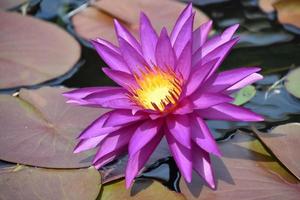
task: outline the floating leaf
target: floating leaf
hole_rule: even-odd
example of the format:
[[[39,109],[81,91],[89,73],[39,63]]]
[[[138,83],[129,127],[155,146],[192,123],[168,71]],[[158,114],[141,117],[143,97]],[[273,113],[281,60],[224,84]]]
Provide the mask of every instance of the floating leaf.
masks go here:
[[[258,5],[264,12],[269,13],[274,11],[275,10],[273,4],[279,0],[259,0],[258,3]]]
[[[26,0],[1,0],[0,3],[0,8],[1,10],[5,10],[13,8],[25,3],[26,2],[28,1]]]
[[[300,67],[298,67],[290,72],[287,76],[284,84],[288,92],[295,96],[295,97],[300,98]]]
[[[73,16],[71,20],[77,33],[85,39],[93,39],[98,37],[103,38],[109,41],[116,41],[116,38],[114,34],[113,18],[117,18],[119,20],[137,36],[138,35],[139,17],[141,11],[143,11],[150,19],[153,23],[154,28],[159,32],[162,28],[164,26],[170,31],[176,20],[179,13],[183,10],[186,5],[182,3],[170,0],[159,1],[143,0],[116,0],[112,1],[108,0],[100,0],[92,2],[92,7],[87,8]],[[199,26],[200,24],[209,20],[207,16],[199,10],[195,9],[196,13],[195,20],[195,25]],[[162,9],[163,9],[163,12],[157,12]]]
[[[186,199],[211,200],[254,199],[274,200],[275,199],[281,200],[282,199],[298,200],[300,195],[300,186],[297,180],[280,165],[264,148],[259,141],[250,136],[243,134],[236,134],[234,138],[219,145],[223,154],[223,158],[212,157],[212,164],[214,169],[217,182],[217,187],[215,191],[207,187],[199,176],[195,175],[194,174],[192,182],[188,184],[181,178],[180,185],[181,192],[185,195]]]
[[[77,41],[67,33],[56,25],[27,16],[23,16],[16,13],[0,12],[0,24],[1,28],[0,37],[0,89],[38,84],[58,77],[68,72],[77,62],[80,56],[80,47]]]
[[[272,130],[270,134],[258,132],[256,131],[257,135],[260,139],[277,158],[283,164],[300,180],[300,156],[299,152],[300,140],[300,123],[291,123],[287,124],[278,126]]]
[[[11,162],[50,168],[76,168],[89,166],[94,151],[90,151],[78,154],[73,154],[73,150],[76,143],[76,138],[84,128],[105,111],[104,109],[99,109],[76,106],[65,103],[65,98],[61,95],[67,89],[62,89],[45,87],[37,90],[30,90],[22,89],[18,97],[4,95],[0,95],[0,107],[1,117],[0,124],[1,128],[0,141],[0,159]]]
[[[0,199],[12,200],[21,199],[41,199],[48,200],[53,199],[92,200],[96,199],[100,189],[100,174],[93,168],[66,170],[60,170],[36,168],[21,166],[16,167],[12,167],[0,169]]]
[[[185,199],[182,194],[169,190],[168,188],[164,186],[160,183],[156,181],[147,179],[138,179],[134,184],[130,190],[129,188],[129,190],[125,188],[125,181],[121,181],[113,183],[106,185],[103,186],[103,190],[101,196],[100,195],[98,199],[109,200],[113,200],[118,199],[127,200],[131,199],[136,200],[151,200],[155,199],[174,200],[183,200]]]
[[[278,14],[278,19],[280,23],[285,24],[292,25],[297,27],[300,28],[300,1],[298,0],[280,0],[273,4]]]
[[[242,105],[246,103],[252,99],[255,95],[256,94],[256,90],[254,86],[250,85],[248,86],[247,86],[238,91],[235,95],[235,99],[233,103],[236,105]]]

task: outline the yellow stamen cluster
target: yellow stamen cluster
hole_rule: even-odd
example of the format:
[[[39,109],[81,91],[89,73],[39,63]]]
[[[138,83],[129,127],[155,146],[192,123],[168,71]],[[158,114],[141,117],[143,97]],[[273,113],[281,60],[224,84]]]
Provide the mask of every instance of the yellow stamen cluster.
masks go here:
[[[182,83],[181,84],[181,79],[176,77],[176,74],[172,70],[168,70],[164,71],[157,67],[151,69],[147,68],[146,72],[142,72],[138,75],[135,75],[135,78],[138,84],[139,88],[133,89],[133,99],[140,105],[147,109],[155,110],[160,111],[164,111],[167,105],[171,104],[175,105],[182,91],[181,87]]]

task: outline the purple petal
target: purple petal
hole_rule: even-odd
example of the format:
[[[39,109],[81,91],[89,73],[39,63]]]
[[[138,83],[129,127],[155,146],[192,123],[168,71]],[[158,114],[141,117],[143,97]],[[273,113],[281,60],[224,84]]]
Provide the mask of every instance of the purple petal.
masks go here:
[[[189,3],[186,7],[182,12],[178,18],[175,24],[171,34],[171,37],[170,37],[172,45],[174,45],[177,38],[181,30],[185,23],[189,18],[192,14],[192,3]]]
[[[193,144],[193,152],[192,156],[193,162],[193,167],[198,174],[203,178],[212,189],[214,189],[216,188],[214,176],[210,159],[209,154],[200,148],[195,144]]]
[[[134,116],[131,111],[132,110],[113,110],[115,111],[111,111],[103,126],[106,127],[111,127],[123,125],[141,120],[145,119],[148,116],[143,113],[136,113]]]
[[[127,146],[122,146],[124,147],[121,147],[103,156],[92,165],[97,169],[101,168],[101,167],[110,162],[116,159],[120,156],[125,154],[127,151]]]
[[[126,188],[129,188],[131,185],[135,177],[143,167],[151,155],[152,153],[160,142],[162,138],[163,134],[159,133],[157,134],[156,134],[154,138],[150,141],[139,151],[133,155],[131,154],[130,153],[129,158],[126,169]]]
[[[110,49],[116,53],[120,54],[119,48],[110,42],[100,38],[96,38],[95,41],[96,42],[101,44],[105,46]]]
[[[108,119],[110,112],[108,112],[104,114],[97,119],[91,124],[80,134],[78,138],[81,139],[88,139],[94,137],[96,137],[102,135],[107,134],[119,129],[121,127],[103,127],[104,124],[107,119]]]
[[[143,71],[148,64],[147,63],[139,52],[134,48],[128,42],[122,38],[119,38],[120,49],[124,59],[128,66],[132,74],[133,73],[139,73],[141,69]]]
[[[255,82],[259,80],[263,79],[263,76],[257,73],[254,73],[246,77],[240,81],[236,83],[229,88],[226,89],[226,92],[231,93],[242,88]]]
[[[122,88],[116,87],[104,87],[101,89],[99,88],[93,91],[92,90],[87,88],[79,89],[64,94],[64,96],[66,96],[70,99],[66,102],[69,103],[75,103],[80,105],[91,106],[95,106],[105,108],[119,108],[130,109],[137,106],[132,102],[126,94],[128,94],[126,90]]]
[[[183,99],[177,107],[175,111],[172,112],[172,114],[179,115],[184,115],[190,113],[192,113],[194,109],[193,110],[193,105],[191,103],[188,98],[184,98],[186,99]]]
[[[175,66],[176,59],[174,51],[171,45],[170,40],[168,36],[167,31],[165,28],[163,28],[159,37],[158,40],[155,53],[156,61],[157,65],[161,68],[166,70],[170,68],[173,69]]]
[[[73,153],[80,153],[80,152],[95,148],[96,146],[106,138],[108,134],[103,134],[105,135],[102,135],[95,137],[87,139],[83,139],[78,143],[74,149]]]
[[[170,150],[179,169],[184,178],[187,182],[191,182],[192,176],[192,155],[191,150],[179,144],[173,136],[173,135],[169,133],[167,127],[166,130],[166,137]]]
[[[213,38],[209,40],[204,44],[203,45],[202,52],[202,56],[204,56],[206,55],[218,47],[224,44],[230,40],[239,26],[238,24],[235,24],[226,29],[221,35],[216,36]]]
[[[167,126],[171,135],[175,138],[177,142],[181,143],[184,147],[189,148],[191,148],[191,132],[190,128],[189,119],[187,115],[178,115],[174,116],[168,116],[166,122],[167,122]]]
[[[148,18],[144,13],[141,13],[140,20],[140,35],[142,50],[144,56],[149,65],[151,66],[152,62],[154,64],[156,64],[155,53],[155,51],[158,39],[157,33],[154,30],[149,19]]]
[[[63,93],[63,97],[64,96],[69,99],[82,99],[87,96],[91,94],[104,92],[112,90],[115,91],[115,90],[118,91],[123,89],[119,87],[88,87],[84,88],[76,89]]]
[[[239,68],[231,70],[224,71],[219,73],[216,78],[212,84],[212,85],[209,86],[208,85],[206,90],[208,90],[211,92],[220,92],[225,90],[229,88],[237,83],[241,81],[245,78],[261,70],[260,68],[256,67],[241,67],[243,68]],[[255,76],[256,78],[258,77],[256,76]]]
[[[162,123],[162,121],[160,120],[147,120],[139,126],[133,135],[130,141],[128,151],[129,149],[129,155],[133,155],[139,151],[149,142],[157,135],[161,127]]]
[[[98,53],[101,57],[112,69],[128,73],[130,73],[129,69],[126,63],[121,55],[113,49],[108,46],[107,46],[102,43],[101,43],[97,41],[102,41],[99,39],[96,41],[91,41],[92,44]]]
[[[211,30],[212,26],[212,20],[211,20],[207,22],[202,24],[202,25],[193,32],[193,39],[192,52],[193,54],[206,42],[207,38],[208,35]]]
[[[94,158],[93,162],[94,164],[98,162],[98,164],[100,159],[101,161],[101,158],[119,149],[123,149],[123,147],[127,147],[130,140],[135,131],[138,126],[138,124],[134,124],[125,128],[120,129],[112,133],[107,137],[104,140],[101,144],[98,151],[97,152],[95,157]],[[126,153],[126,152],[127,151],[123,152]]]
[[[182,75],[182,76],[184,80],[188,80],[190,73],[191,68],[191,64],[192,50],[191,41],[189,41],[186,45],[178,59],[176,66],[176,72]]]
[[[124,88],[130,91],[131,91],[131,88],[136,87],[137,87],[137,84],[135,78],[130,74],[119,71],[114,70],[107,68],[102,68],[103,72],[110,78],[118,84]]]
[[[201,51],[202,48],[201,48],[193,55],[192,66],[196,67],[195,66],[195,64],[196,64],[200,61],[202,61],[204,63],[206,63],[213,60],[218,58],[218,60],[208,76],[208,77],[212,75],[220,65],[226,57],[232,48],[238,41],[239,39],[237,38],[235,38],[223,44],[215,49],[205,56],[203,58],[203,55]]]
[[[190,115],[191,126],[192,128],[191,130],[192,140],[204,150],[209,153],[211,153],[219,157],[221,156],[221,153],[215,140],[205,122],[201,117],[196,114],[191,114],[193,115]]]
[[[123,26],[115,19],[114,18],[114,22],[116,33],[118,37],[118,38],[122,38],[123,39],[133,47],[136,51],[140,53],[142,52],[141,49],[140,45],[133,35]],[[120,45],[121,47],[121,44]]]
[[[201,93],[201,90],[199,93],[197,92],[192,95],[191,96],[190,98],[194,106],[194,109],[203,109],[207,108],[223,103],[228,103],[233,101],[234,99],[231,97],[227,95],[219,93]]]
[[[234,121],[246,121],[244,122],[253,121],[262,121],[264,120],[262,116],[255,113],[245,108],[234,105],[227,103],[222,103],[224,104],[219,104],[210,108],[201,110],[200,109],[198,113],[202,118],[209,119],[219,120]]]
[[[192,41],[192,37],[193,27],[194,18],[195,14],[192,14],[187,20],[182,27],[178,35],[174,44],[173,45],[174,50],[177,57],[177,58],[181,55],[183,50],[189,41]],[[192,53],[192,48],[191,50],[191,55]],[[192,47],[192,44],[191,45]]]
[[[192,94],[192,93],[196,91],[206,78],[215,65],[217,63],[218,59],[214,59],[214,60],[208,62],[203,65],[201,63],[203,62],[199,62],[199,66],[196,65],[195,69],[190,75],[189,81],[187,82],[185,90],[185,95],[188,96]]]

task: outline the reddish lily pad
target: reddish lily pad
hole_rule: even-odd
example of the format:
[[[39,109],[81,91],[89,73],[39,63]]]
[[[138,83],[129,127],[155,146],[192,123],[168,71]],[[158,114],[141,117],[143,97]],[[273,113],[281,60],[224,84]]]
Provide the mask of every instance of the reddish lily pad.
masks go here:
[[[0,89],[12,88],[37,84],[56,78],[68,72],[76,63],[80,57],[81,51],[78,42],[65,31],[54,24],[31,17],[15,13],[0,12],[0,24],[1,28],[0,37]]]
[[[73,154],[73,150],[77,142],[76,138],[83,129],[106,110],[102,109],[82,107],[68,104],[65,103],[65,99],[62,95],[67,89],[46,87],[36,90],[30,90],[22,89],[18,97],[4,95],[0,95],[0,107],[1,117],[0,124],[1,128],[0,141],[0,159],[11,162],[43,167],[54,168],[76,168],[90,166],[90,161],[95,151],[90,151],[77,154]]]
[[[285,24],[292,25],[297,27],[300,28],[300,1],[298,0],[280,0],[273,4],[278,14],[278,19],[280,23]]]
[[[185,199],[183,195],[170,190],[157,181],[146,179],[138,179],[134,184],[131,189],[126,189],[125,186],[125,181],[121,181],[113,183],[106,185],[103,186],[103,190],[101,195],[100,195],[98,199],[111,200],[121,199],[124,200],[151,200],[155,199],[174,200],[183,200]]]
[[[60,170],[36,168],[21,166],[11,167],[3,169],[0,169],[0,199],[10,200],[23,199],[39,199],[48,200],[52,199],[93,200],[97,198],[101,185],[100,173],[93,168],[66,170]]]
[[[178,16],[186,5],[182,3],[170,0],[159,1],[143,0],[116,0],[112,1],[108,0],[93,1],[91,6],[73,16],[71,20],[77,33],[83,38],[88,40],[97,38],[98,37],[103,38],[109,41],[116,42],[116,38],[114,34],[113,18],[116,18],[122,22],[134,35],[138,36],[139,16],[141,11],[145,12],[150,19],[156,31],[160,32],[160,31],[164,25],[170,32]],[[206,15],[199,10],[194,8],[196,12],[195,25],[198,26],[202,23],[208,21],[209,19]],[[157,12],[162,9],[163,9],[163,12]]]
[[[277,158],[283,165],[300,180],[300,156],[299,152],[300,140],[300,123],[291,123],[287,124],[278,126],[271,131],[271,134],[268,133],[264,133],[256,131],[257,135],[260,139]]]
[[[217,182],[217,187],[215,191],[209,188],[204,184],[202,179],[198,175],[194,175],[192,182],[188,184],[183,180],[180,181],[180,189],[187,199],[191,200],[195,199],[202,200],[215,200],[250,199],[279,200],[288,198],[290,200],[298,200],[300,196],[300,185],[295,177],[285,170],[264,148],[259,141],[248,135],[236,134],[232,140],[219,144],[223,155],[222,159],[212,157],[212,164],[214,169]]]

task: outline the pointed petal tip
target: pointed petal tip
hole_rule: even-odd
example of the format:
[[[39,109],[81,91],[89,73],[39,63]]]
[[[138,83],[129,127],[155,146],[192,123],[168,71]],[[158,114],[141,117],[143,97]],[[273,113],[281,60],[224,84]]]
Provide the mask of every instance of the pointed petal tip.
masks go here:
[[[211,189],[216,190],[216,186],[215,181],[214,179],[212,183],[209,183],[207,182],[208,185]]]
[[[78,146],[76,146],[73,151],[74,154],[80,153],[80,150],[78,150]]]
[[[126,189],[130,189],[133,181],[134,180],[130,180],[126,178],[125,185],[126,185]]]

